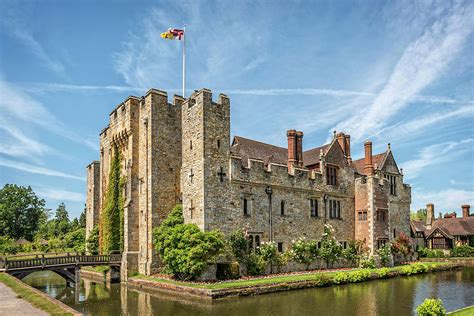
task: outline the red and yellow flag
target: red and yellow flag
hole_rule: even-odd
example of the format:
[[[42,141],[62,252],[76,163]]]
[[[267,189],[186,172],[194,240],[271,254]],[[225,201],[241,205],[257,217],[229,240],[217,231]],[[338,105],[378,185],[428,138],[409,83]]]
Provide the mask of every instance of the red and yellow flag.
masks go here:
[[[172,40],[176,39],[181,40],[184,35],[184,30],[169,28],[168,31],[161,33],[161,37],[165,39],[169,39]]]

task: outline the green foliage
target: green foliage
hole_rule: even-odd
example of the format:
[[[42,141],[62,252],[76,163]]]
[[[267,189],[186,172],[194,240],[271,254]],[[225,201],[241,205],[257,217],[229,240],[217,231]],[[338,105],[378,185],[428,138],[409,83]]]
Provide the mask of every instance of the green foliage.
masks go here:
[[[85,210],[80,214],[79,221],[79,226],[82,228],[86,228],[86,210]]]
[[[359,266],[360,260],[368,251],[368,249],[364,241],[360,240],[352,240],[348,242],[348,247],[342,251],[342,257],[352,264],[352,266]]]
[[[51,251],[57,252],[62,251],[64,251],[66,247],[66,244],[64,240],[59,238],[51,238],[48,242],[48,250]]]
[[[64,236],[64,240],[67,248],[71,248],[75,251],[81,252],[85,250],[85,229],[83,228],[79,228],[75,230],[70,232],[69,232]]]
[[[391,248],[390,244],[387,243],[376,251],[379,257],[381,265],[384,267],[386,266],[389,261],[391,253]]]
[[[376,268],[375,259],[371,256],[367,257],[364,257],[364,258],[360,260],[360,266],[361,268],[370,269],[374,269]]]
[[[224,244],[223,234],[218,231],[203,232],[195,224],[182,224],[182,209],[180,205],[181,215],[177,215],[177,207],[172,211],[167,219],[158,227],[154,231],[154,241],[158,252],[168,272],[172,273],[177,279],[186,280],[194,279],[201,274],[204,269],[209,263],[214,261],[219,254]]]
[[[328,224],[324,224],[324,230],[323,235],[321,241],[321,247],[319,251],[319,255],[326,263],[326,268],[332,267],[334,262],[340,257],[342,251],[342,247],[333,235],[334,231],[333,227]]]
[[[246,262],[247,271],[248,275],[255,276],[264,274],[267,263],[263,257],[259,254],[256,252],[252,251],[247,255],[245,263]]]
[[[418,251],[420,257],[433,258],[441,258],[445,257],[445,255],[443,251],[439,249],[420,248]]]
[[[371,275],[371,274],[370,270],[357,270],[359,271],[350,272],[349,275],[349,282],[354,283],[361,282],[369,279]]]
[[[441,299],[425,299],[422,304],[419,305],[416,309],[417,314],[420,316],[442,316],[446,315],[446,310]]]
[[[474,247],[473,247],[466,245],[461,245],[463,246],[454,247],[451,251],[451,256],[454,257],[473,257],[474,255]]]
[[[56,230],[55,235],[58,236],[66,234],[69,230],[70,227],[69,216],[68,212],[64,203],[62,202],[61,202],[56,210],[54,221],[55,220],[56,227],[55,225]]]
[[[334,283],[337,284],[344,284],[349,282],[349,277],[350,277],[349,273],[345,272],[337,272],[334,277],[333,280]]]
[[[377,269],[376,273],[379,278],[385,278],[389,276],[390,269],[385,267],[383,268]]]
[[[428,272],[429,269],[428,266],[422,263],[416,263],[406,266],[405,266],[400,270],[400,274],[408,276],[416,274],[424,273]]]
[[[246,258],[248,255],[249,250],[248,247],[248,243],[243,232],[241,230],[237,230],[233,232],[232,232],[229,237],[228,242],[231,251],[233,255],[239,264],[245,264]]]
[[[471,235],[469,238],[469,246],[474,247],[474,235]]]
[[[331,282],[330,278],[323,274],[317,274],[314,279],[316,286],[321,287],[323,287],[329,285]]]
[[[7,236],[0,236],[0,254],[5,254],[3,255],[10,254],[15,254],[20,251],[20,248],[16,243],[14,239]]]
[[[97,253],[99,249],[99,228],[98,226],[94,226],[90,233],[90,234],[87,240],[86,241],[86,246],[87,250],[93,253]]]
[[[0,191],[0,235],[10,237],[16,240],[22,238],[24,238],[31,241],[40,226],[47,219],[47,211],[45,208],[45,202],[43,199],[39,199],[30,187],[24,187],[11,184],[6,184]]]
[[[268,242],[266,243],[262,243],[258,250],[258,253],[262,258],[265,264],[265,265],[270,264],[271,269],[270,273],[273,273],[273,266],[276,265],[279,269],[285,262],[285,256],[281,253],[279,253],[275,242]],[[264,269],[262,270],[265,270],[265,266]]]
[[[123,208],[122,185],[120,174],[120,168],[121,156],[117,147],[115,145],[113,158],[112,158],[110,167],[108,188],[105,197],[104,209],[103,209],[101,217],[102,240],[101,244],[102,252],[106,253],[112,250],[123,250]]]
[[[290,253],[290,257],[297,263],[305,264],[308,270],[309,265],[314,262],[317,258],[319,252],[317,246],[317,242],[313,241],[308,241],[304,238],[301,238],[292,242]]]
[[[410,218],[411,220],[420,221],[426,221],[427,213],[427,209],[425,208],[421,209],[420,209],[415,212],[411,212],[410,214]]]

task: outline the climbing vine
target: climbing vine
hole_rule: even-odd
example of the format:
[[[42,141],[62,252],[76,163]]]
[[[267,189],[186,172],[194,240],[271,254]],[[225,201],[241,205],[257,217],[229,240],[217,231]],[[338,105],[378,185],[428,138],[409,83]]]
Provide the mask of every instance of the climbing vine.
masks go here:
[[[122,191],[123,183],[120,173],[120,167],[121,157],[117,145],[114,148],[114,154],[112,158],[110,167],[108,188],[106,193],[104,206],[101,218],[101,250],[104,254],[112,250],[123,250],[124,221],[123,206],[124,204]]]

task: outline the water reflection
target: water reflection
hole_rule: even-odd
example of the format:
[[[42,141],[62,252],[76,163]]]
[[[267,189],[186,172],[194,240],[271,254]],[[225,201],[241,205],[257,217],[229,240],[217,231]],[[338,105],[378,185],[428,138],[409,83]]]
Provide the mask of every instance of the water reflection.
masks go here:
[[[389,279],[349,285],[277,293],[257,296],[211,301],[207,299],[178,295],[174,292],[160,291],[146,292],[118,284],[107,285],[83,279],[78,293],[72,288],[67,288],[64,281],[50,272],[44,272],[24,278],[28,283],[46,292],[87,315],[230,315],[353,315],[357,316],[376,315],[411,315],[418,304],[428,297],[441,297],[448,311],[474,304],[474,268],[466,268],[462,270],[442,272],[418,276]]]

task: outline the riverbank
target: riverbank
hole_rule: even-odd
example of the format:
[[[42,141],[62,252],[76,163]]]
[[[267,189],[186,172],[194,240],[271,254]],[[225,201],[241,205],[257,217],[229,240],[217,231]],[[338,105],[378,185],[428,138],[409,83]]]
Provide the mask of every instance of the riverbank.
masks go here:
[[[15,294],[15,298],[21,299],[21,301],[15,303],[12,307],[16,309],[16,314],[20,311],[25,314],[33,315],[32,313],[39,315],[47,314],[52,315],[82,315],[67,305],[28,285],[17,279],[5,273],[0,273],[0,282],[12,290]],[[14,315],[15,313],[10,313],[10,311],[1,309],[6,308],[3,303],[0,307],[0,314],[6,314]],[[28,305],[34,307],[34,309],[29,308]],[[7,296],[10,293],[6,293]]]
[[[472,306],[471,306],[457,310],[447,313],[447,316],[470,316],[474,315],[474,305]]]
[[[328,271],[321,270],[302,273],[292,273],[276,276],[272,275],[263,277],[239,279],[220,282],[210,283],[176,281],[176,280],[150,276],[138,276],[128,279],[128,286],[135,288],[149,290],[164,290],[185,293],[211,299],[217,299],[234,296],[247,296],[299,289],[329,286],[350,283],[357,283],[365,281],[395,277],[399,276],[456,269],[463,265],[444,262],[425,262],[404,265],[391,268],[369,269],[336,270]]]
[[[434,261],[441,262],[446,262],[463,265],[463,266],[467,266],[474,267],[474,257],[448,257],[446,258],[420,258],[421,263],[422,262],[430,262]]]

